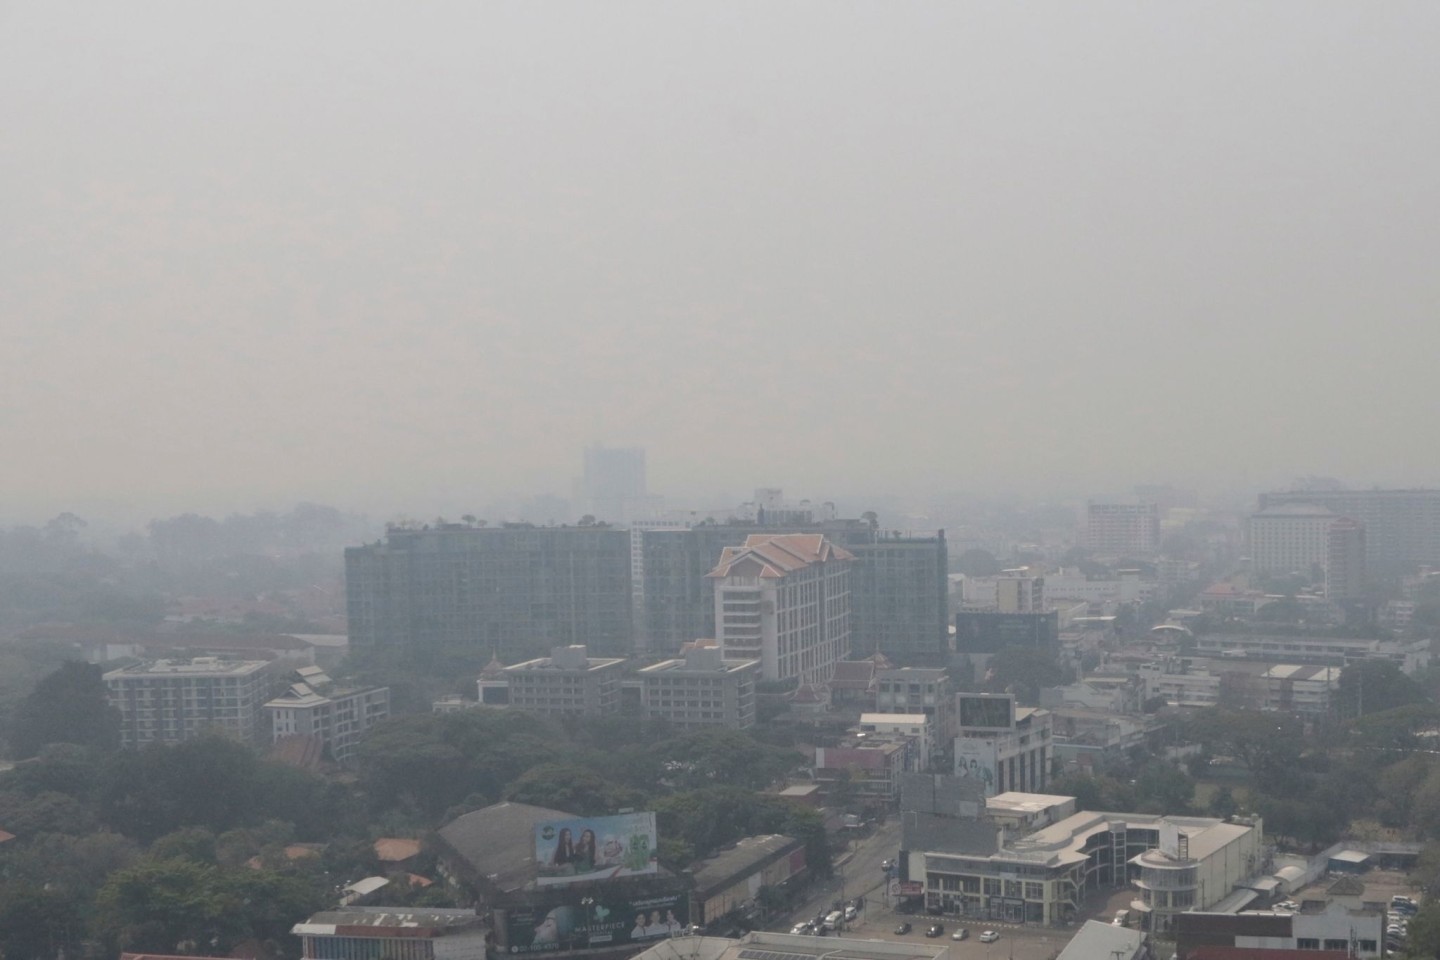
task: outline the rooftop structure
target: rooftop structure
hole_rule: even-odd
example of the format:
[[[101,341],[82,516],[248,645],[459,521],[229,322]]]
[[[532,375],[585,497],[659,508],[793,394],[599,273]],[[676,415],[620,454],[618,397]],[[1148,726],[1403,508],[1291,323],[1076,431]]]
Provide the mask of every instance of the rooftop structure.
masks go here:
[[[1145,934],[1138,930],[1109,923],[1087,920],[1059,954],[1057,960],[1138,960],[1146,955],[1145,946]]]
[[[484,918],[467,909],[415,909],[400,907],[351,907],[314,914],[308,921],[294,925],[291,932],[302,939],[302,957],[306,960],[342,960],[346,958],[380,956],[406,960],[439,960],[446,957],[483,955],[485,943]]]

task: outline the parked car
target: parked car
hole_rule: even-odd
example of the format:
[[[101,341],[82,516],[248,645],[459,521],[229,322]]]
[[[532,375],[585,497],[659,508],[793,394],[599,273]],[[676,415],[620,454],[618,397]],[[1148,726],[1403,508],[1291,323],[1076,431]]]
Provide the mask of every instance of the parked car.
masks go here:
[[[962,941],[968,939],[968,928],[960,927],[951,934],[951,939],[954,941]]]
[[[853,921],[858,917],[859,913],[858,909],[852,905],[846,907],[844,911],[844,917],[846,921]]]
[[[936,923],[929,926],[924,935],[929,938],[938,938],[944,934],[944,928],[943,924]]]
[[[807,922],[803,922],[793,926],[790,932],[793,935],[807,935],[812,932],[810,924]]]
[[[895,935],[902,935],[909,934],[912,930],[912,925],[908,922],[901,922],[894,930]]]
[[[892,859],[885,859],[882,863],[882,870],[887,872],[893,870],[895,866],[895,861]]]
[[[992,943],[997,941],[1001,938],[998,932],[992,930],[988,930],[981,933],[978,939],[983,943]]]

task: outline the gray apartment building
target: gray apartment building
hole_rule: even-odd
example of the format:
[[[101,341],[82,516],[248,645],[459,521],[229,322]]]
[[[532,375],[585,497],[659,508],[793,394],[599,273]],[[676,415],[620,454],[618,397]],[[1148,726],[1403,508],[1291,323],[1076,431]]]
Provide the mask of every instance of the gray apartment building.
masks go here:
[[[619,712],[621,701],[621,681],[624,675],[626,661],[622,658],[592,658],[584,645],[571,645],[553,649],[550,656],[533,659],[503,668],[509,683],[509,708],[556,716],[577,716]]]
[[[722,727],[739,730],[752,726],[756,719],[756,682],[761,668],[758,660],[725,660],[719,646],[691,643],[683,649],[680,657],[663,661],[640,669],[642,709],[648,718],[666,720],[681,728]]]
[[[347,604],[351,646],[356,652],[392,648],[422,659],[450,654],[494,653],[507,662],[536,657],[555,645],[581,644],[598,654],[624,656],[631,651],[634,632],[630,596],[630,536],[627,530],[604,527],[541,527],[528,524],[506,524],[495,528],[449,524],[425,529],[390,529],[385,541],[346,550]]]
[[[111,703],[121,714],[121,746],[135,749],[156,743],[173,744],[216,730],[247,744],[267,743],[270,732],[262,711],[278,680],[271,661],[241,661],[201,656],[192,660],[160,660],[109,671],[103,676]]]
[[[943,530],[933,536],[909,536],[878,530],[861,520],[838,520],[781,527],[769,524],[704,524],[681,530],[646,530],[642,542],[643,611],[638,624],[642,648],[656,654],[674,651],[695,638],[716,636],[713,587],[705,578],[725,548],[742,546],[751,534],[820,533],[855,556],[851,587],[851,656],[868,656],[878,651],[897,661],[942,664],[948,643],[948,552]]]
[[[1287,504],[1302,504],[1322,507],[1339,516],[1363,523],[1365,568],[1370,577],[1393,581],[1415,572],[1421,565],[1440,566],[1440,489],[1372,490],[1283,491],[1260,494],[1258,506],[1260,511]]]

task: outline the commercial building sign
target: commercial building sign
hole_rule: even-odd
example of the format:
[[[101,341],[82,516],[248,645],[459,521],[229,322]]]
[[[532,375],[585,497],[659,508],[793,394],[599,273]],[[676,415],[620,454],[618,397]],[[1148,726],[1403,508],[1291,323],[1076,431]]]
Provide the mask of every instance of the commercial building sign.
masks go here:
[[[962,694],[958,697],[959,705],[959,724],[961,728],[974,728],[999,730],[1012,728],[1014,724],[1014,700],[1011,695]]]
[[[997,754],[995,742],[986,739],[960,737],[955,742],[955,776],[962,778],[968,778],[979,782],[983,787],[985,797],[994,796],[996,792],[997,776]]]
[[[555,952],[653,942],[684,932],[688,924],[689,897],[685,891],[649,896],[620,897],[586,896],[562,905],[512,908],[505,912],[505,949],[512,954]]]
[[[658,873],[658,862],[655,817],[653,811],[592,818],[582,818],[542,822],[535,827],[534,840],[538,885],[545,886]]]

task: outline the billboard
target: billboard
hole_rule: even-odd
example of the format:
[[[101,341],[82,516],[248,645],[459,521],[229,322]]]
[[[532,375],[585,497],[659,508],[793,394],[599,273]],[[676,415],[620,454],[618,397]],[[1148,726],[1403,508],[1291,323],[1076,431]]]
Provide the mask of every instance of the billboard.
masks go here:
[[[647,812],[601,817],[548,821],[537,824],[534,833],[535,861],[537,865],[537,883],[541,886],[654,874],[658,872],[655,814]]]
[[[960,694],[958,698],[959,704],[959,724],[963,728],[1012,729],[1014,722],[1014,701],[1011,695],[1003,695]]]
[[[993,741],[961,737],[955,741],[955,773],[957,777],[974,779],[981,783],[986,797],[994,796],[997,791],[997,758],[996,747]]]
[[[551,952],[648,943],[684,932],[688,924],[689,892],[677,891],[652,895],[608,896],[589,895],[561,905],[510,908],[504,916],[505,951],[514,954]]]

